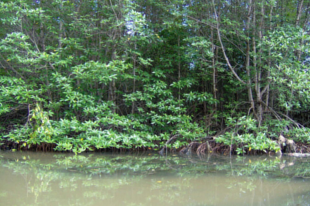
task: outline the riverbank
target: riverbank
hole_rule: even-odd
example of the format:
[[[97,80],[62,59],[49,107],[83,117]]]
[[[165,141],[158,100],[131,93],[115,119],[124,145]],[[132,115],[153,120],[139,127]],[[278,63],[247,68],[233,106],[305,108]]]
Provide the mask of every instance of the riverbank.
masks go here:
[[[83,152],[117,152],[121,153],[128,152],[143,152],[148,151],[153,152],[157,152],[162,155],[166,153],[178,153],[182,155],[198,155],[198,156],[210,154],[237,155],[237,149],[240,148],[244,150],[244,155],[251,155],[272,154],[276,155],[278,152],[269,150],[262,151],[258,150],[254,150],[247,148],[235,144],[231,145],[226,145],[222,143],[217,143],[214,138],[209,138],[209,140],[201,142],[195,141],[191,142],[187,145],[179,148],[164,147],[157,147],[153,148],[149,147],[139,147],[127,149],[128,148],[113,147],[97,149],[95,146],[91,146]],[[1,141],[0,150],[24,151],[47,152],[52,152],[57,151],[57,143],[44,143],[27,145],[27,142],[16,142],[5,140]],[[286,147],[281,148],[280,153],[289,156],[301,157],[310,156],[310,143],[295,142],[294,145],[294,151],[288,151]],[[63,152],[73,152],[71,149],[66,151],[60,151]]]

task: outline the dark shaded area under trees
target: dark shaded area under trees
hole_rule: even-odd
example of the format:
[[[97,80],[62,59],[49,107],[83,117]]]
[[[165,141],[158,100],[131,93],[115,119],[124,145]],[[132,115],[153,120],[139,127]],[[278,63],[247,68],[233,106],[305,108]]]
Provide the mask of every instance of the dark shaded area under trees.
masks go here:
[[[84,1],[63,0],[44,1],[25,0],[13,1],[3,0],[0,4],[0,138],[3,148],[70,151],[77,153],[87,151],[108,149],[121,150],[172,148],[176,151],[194,143],[203,143],[199,151],[227,151],[239,154],[284,150],[276,141],[281,133],[286,139],[298,142],[294,152],[308,152],[310,118],[309,31],[309,0],[257,1],[253,0],[239,1],[190,1],[182,0],[162,1],[150,0],[146,1],[108,0]]]

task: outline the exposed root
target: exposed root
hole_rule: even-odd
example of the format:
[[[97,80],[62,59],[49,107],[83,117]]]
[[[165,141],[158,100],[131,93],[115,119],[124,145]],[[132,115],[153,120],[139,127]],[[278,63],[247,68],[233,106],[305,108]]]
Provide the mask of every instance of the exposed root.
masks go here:
[[[261,101],[260,104],[261,102],[264,106],[268,108],[270,112],[274,114],[274,115],[278,120],[282,120],[282,117],[281,119],[280,115],[284,116],[287,120],[291,121],[297,128],[303,128],[304,126],[295,121],[288,116],[279,112],[277,112],[267,105],[266,104],[265,102]]]
[[[238,145],[225,145],[222,143],[216,143],[213,138],[206,137],[202,139],[203,143],[196,142],[192,142],[187,146],[180,149],[169,149],[165,146],[161,149],[160,154],[164,154],[166,152],[175,152],[179,151],[180,155],[191,155],[195,153],[199,156],[201,156],[212,153],[213,154],[221,154],[226,155],[233,154],[237,154],[236,149],[244,147],[242,144]],[[26,145],[25,142],[20,142],[18,143],[7,140],[1,141],[0,150],[18,150],[27,151],[50,152],[55,151],[57,144],[51,143],[42,143],[38,144]],[[278,139],[278,144],[280,145],[282,153],[310,153],[310,144],[300,142],[294,143],[294,141],[287,139],[281,134]],[[110,152],[121,152],[119,153],[128,152],[154,152],[153,148],[142,147],[129,149],[123,148],[111,148],[99,149],[92,147],[85,152],[92,151],[103,152],[101,151]],[[166,143],[166,145],[170,144],[182,135],[173,135]],[[260,154],[264,153],[261,151],[251,150],[251,151],[246,150],[246,154],[253,154],[251,155]],[[267,151],[271,154],[276,154],[272,151]]]
[[[175,134],[177,135],[172,136],[166,143],[164,147],[159,151],[159,154],[163,155],[166,150],[167,152],[167,145],[171,143],[172,142],[173,142],[180,136],[182,135],[179,134]]]
[[[196,152],[198,148],[198,147],[202,144],[197,142],[193,142],[188,145],[188,150],[186,154],[188,155],[192,155],[191,154]]]
[[[186,154],[188,150],[188,147],[184,147],[178,152],[181,154]]]
[[[198,147],[196,152],[198,156],[204,155],[206,154],[210,151],[212,151],[210,144],[207,142],[205,143],[203,143]]]

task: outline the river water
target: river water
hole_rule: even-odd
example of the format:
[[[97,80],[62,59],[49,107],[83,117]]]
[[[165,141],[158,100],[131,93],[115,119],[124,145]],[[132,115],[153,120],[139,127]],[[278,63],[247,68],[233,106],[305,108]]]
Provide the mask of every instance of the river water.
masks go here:
[[[175,206],[243,206],[310,205],[310,159],[306,158],[257,156],[231,157],[212,155],[206,157],[170,155],[163,156],[153,153],[132,154],[90,153],[76,156],[68,153],[0,152],[0,205],[17,206],[29,205],[64,206],[87,206],[100,205],[117,206],[121,205],[138,206],[146,205]]]

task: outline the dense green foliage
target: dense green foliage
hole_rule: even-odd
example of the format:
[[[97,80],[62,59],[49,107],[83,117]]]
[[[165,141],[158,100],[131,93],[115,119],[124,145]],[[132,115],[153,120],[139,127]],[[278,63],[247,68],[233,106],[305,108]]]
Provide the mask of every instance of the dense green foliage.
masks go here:
[[[56,0],[50,1],[19,0],[17,1],[1,1],[0,7],[0,135],[4,139],[19,143],[25,147],[42,143],[55,144],[57,150],[68,150],[77,153],[87,150],[107,148],[134,148],[147,147],[154,148],[162,146],[173,136],[178,135],[178,139],[172,143],[172,147],[178,148],[192,141],[211,135],[228,127],[228,132],[218,139],[225,144],[232,144],[232,137],[239,139],[234,142],[255,150],[277,149],[270,139],[275,138],[282,132],[290,134],[292,138],[305,142],[309,141],[309,108],[310,104],[309,83],[309,6],[310,2],[306,0],[258,1],[247,0],[243,1],[188,1],[184,0],[158,1],[101,0],[91,1]]]

